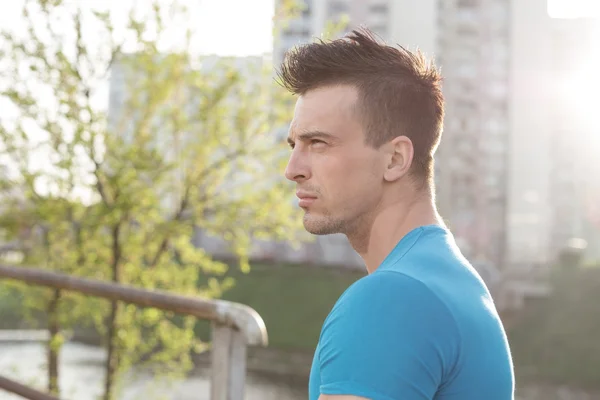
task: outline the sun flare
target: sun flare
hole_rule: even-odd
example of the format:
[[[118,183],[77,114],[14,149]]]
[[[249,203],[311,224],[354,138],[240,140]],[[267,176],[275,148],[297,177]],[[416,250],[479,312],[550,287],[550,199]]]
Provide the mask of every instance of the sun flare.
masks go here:
[[[548,0],[547,7],[548,15],[553,18],[565,18],[569,19],[574,18],[600,18],[600,2],[597,0]]]
[[[560,95],[563,98],[562,105],[567,108],[567,114],[572,120],[572,124],[578,131],[585,132],[585,141],[591,145],[591,147],[600,151],[600,119],[597,117],[600,112],[600,103],[598,99],[598,93],[600,93],[600,60],[600,26],[598,26],[593,42],[592,51],[584,55],[576,68],[559,83],[562,88]]]

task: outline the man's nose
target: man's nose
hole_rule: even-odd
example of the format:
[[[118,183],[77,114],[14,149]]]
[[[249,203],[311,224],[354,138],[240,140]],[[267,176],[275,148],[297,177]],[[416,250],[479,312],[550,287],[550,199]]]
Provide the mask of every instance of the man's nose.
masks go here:
[[[285,176],[288,180],[292,181],[299,182],[306,180],[310,178],[310,170],[308,162],[306,155],[302,154],[298,149],[293,149],[285,171]]]

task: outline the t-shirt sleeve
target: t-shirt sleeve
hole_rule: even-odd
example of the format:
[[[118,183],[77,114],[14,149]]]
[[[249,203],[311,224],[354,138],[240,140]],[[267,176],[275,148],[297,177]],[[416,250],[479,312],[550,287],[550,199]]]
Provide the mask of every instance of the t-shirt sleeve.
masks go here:
[[[431,400],[453,366],[458,353],[459,339],[456,324],[448,309],[434,293],[422,283],[408,276],[390,271],[379,271],[358,281],[344,293],[324,323],[319,343],[318,356],[321,378],[320,394],[337,395],[354,395],[376,400]]]

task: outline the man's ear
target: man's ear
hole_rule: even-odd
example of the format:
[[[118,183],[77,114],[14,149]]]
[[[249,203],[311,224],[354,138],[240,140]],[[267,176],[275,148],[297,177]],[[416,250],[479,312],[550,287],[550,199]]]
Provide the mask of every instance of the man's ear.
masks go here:
[[[395,181],[406,175],[411,167],[414,155],[414,148],[411,140],[405,136],[398,136],[392,140],[386,145],[388,152],[388,160],[384,174],[384,179],[389,182]]]

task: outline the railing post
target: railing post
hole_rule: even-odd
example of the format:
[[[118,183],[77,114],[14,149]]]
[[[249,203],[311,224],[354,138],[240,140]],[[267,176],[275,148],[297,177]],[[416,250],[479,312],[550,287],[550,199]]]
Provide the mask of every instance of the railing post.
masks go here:
[[[212,345],[211,356],[212,360],[211,381],[210,389],[211,393],[210,400],[243,400],[244,396],[245,379],[246,371],[246,354],[247,347],[246,340],[242,332],[234,328],[214,322],[212,323]]]

